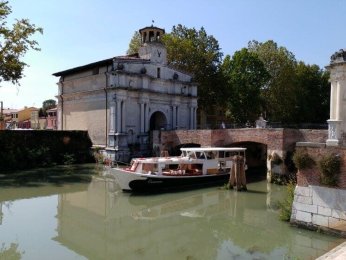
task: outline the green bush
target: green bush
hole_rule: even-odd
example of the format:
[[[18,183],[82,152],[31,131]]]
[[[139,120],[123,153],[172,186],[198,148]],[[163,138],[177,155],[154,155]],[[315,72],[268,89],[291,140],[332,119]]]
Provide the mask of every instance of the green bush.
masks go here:
[[[339,156],[337,155],[330,154],[325,156],[320,160],[318,164],[320,171],[320,180],[321,184],[327,185],[330,186],[337,186],[338,179],[340,172],[341,161]]]
[[[311,168],[312,166],[316,164],[312,157],[305,151],[304,151],[299,150],[295,152],[293,156],[293,161],[296,167],[300,170]]]
[[[294,194],[295,186],[296,186],[294,182],[289,182],[287,185],[286,190],[287,188],[286,198],[282,201],[278,203],[279,209],[279,216],[280,220],[285,221],[290,221],[292,210],[292,206],[294,198]]]
[[[23,131],[11,131],[5,130],[0,132],[0,143],[1,147],[0,152],[0,172],[5,172],[15,170],[20,170],[53,165],[58,164],[85,163],[90,162],[94,162],[91,152],[92,143],[87,131],[47,131],[43,130]]]

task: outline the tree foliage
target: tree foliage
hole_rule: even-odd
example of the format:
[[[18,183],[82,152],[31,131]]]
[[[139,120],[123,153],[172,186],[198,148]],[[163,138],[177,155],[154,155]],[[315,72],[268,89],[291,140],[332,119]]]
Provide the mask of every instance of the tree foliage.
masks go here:
[[[250,52],[245,47],[241,50],[234,53],[232,59],[228,54],[225,58],[222,65],[222,71],[225,78],[228,90],[227,92],[228,100],[227,104],[228,106],[228,114],[235,122],[244,123],[248,120],[252,122],[256,120],[261,113],[263,104],[261,96],[261,91],[266,85],[269,79],[269,75],[262,62],[255,54]]]
[[[131,55],[137,53],[138,53],[139,48],[141,43],[141,37],[139,32],[137,31],[135,31],[130,41],[128,50],[127,51],[127,55]]]
[[[42,106],[42,108],[40,108],[39,113],[40,118],[42,116],[47,116],[47,110],[52,109],[50,108],[55,108],[56,106],[56,100],[50,99],[43,101]]]
[[[255,41],[249,42],[248,47],[249,51],[255,53],[263,63],[270,76],[267,86],[263,89],[262,93],[266,106],[264,109],[265,114],[273,121],[278,121],[290,123],[295,121],[295,115],[291,112],[296,109],[297,95],[296,87],[294,83],[294,78],[296,61],[294,55],[284,47],[280,47],[272,40],[262,43]]]
[[[198,84],[199,102],[199,107],[206,110],[210,105],[219,103],[223,96],[222,91],[222,80],[218,70],[223,56],[217,40],[212,35],[208,35],[204,28],[197,30],[194,28],[188,28],[180,24],[173,27],[171,33],[163,35],[163,41],[167,48],[167,57],[169,65],[177,69],[185,71],[192,74],[196,83]]]
[[[24,76],[23,71],[27,64],[21,60],[22,58],[28,50],[32,49],[38,51],[38,41],[30,39],[36,32],[43,33],[42,28],[36,26],[27,19],[16,19],[11,28],[7,26],[6,18],[13,12],[7,1],[0,1],[0,81],[9,81],[15,84],[19,84],[19,80]]]
[[[330,91],[330,85],[328,81],[329,77],[329,72],[321,69],[316,65],[308,65],[301,61],[297,65],[295,69],[295,82],[297,89],[298,94],[297,97],[297,107],[296,122],[303,123],[303,122],[318,123],[322,123],[326,121],[329,117]]]

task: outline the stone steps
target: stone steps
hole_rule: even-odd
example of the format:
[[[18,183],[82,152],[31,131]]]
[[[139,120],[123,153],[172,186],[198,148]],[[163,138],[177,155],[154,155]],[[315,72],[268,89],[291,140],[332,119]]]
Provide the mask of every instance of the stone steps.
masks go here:
[[[345,260],[346,258],[346,242],[344,242],[330,251],[316,259],[317,260]]]

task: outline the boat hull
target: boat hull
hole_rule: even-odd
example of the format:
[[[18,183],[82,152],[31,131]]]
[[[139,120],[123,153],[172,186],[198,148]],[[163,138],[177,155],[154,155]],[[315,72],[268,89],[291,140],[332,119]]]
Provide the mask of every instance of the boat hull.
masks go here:
[[[137,192],[148,192],[152,193],[157,192],[172,191],[176,191],[185,189],[200,188],[225,184],[229,179],[229,173],[209,175],[191,176],[158,176],[152,175],[138,174],[119,170],[115,172],[115,176],[122,190],[126,191]]]

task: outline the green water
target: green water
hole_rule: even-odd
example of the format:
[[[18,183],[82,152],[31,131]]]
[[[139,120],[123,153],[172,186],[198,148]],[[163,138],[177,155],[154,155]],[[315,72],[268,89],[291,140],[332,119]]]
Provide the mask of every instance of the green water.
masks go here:
[[[249,192],[239,192],[223,190],[217,187],[173,193],[140,196],[122,192],[112,178],[104,177],[105,169],[92,165],[85,165],[77,167],[59,167],[38,171],[38,176],[43,176],[41,181],[26,180],[18,184],[18,180],[12,181],[0,179],[0,259],[66,259],[221,259],[314,259],[344,241],[343,240],[313,232],[290,227],[289,224],[279,221],[275,202],[284,196],[284,187],[260,182],[248,184]],[[41,172],[52,172],[55,177],[48,177]],[[85,173],[91,173],[90,181]],[[82,174],[80,178],[75,173]]]

